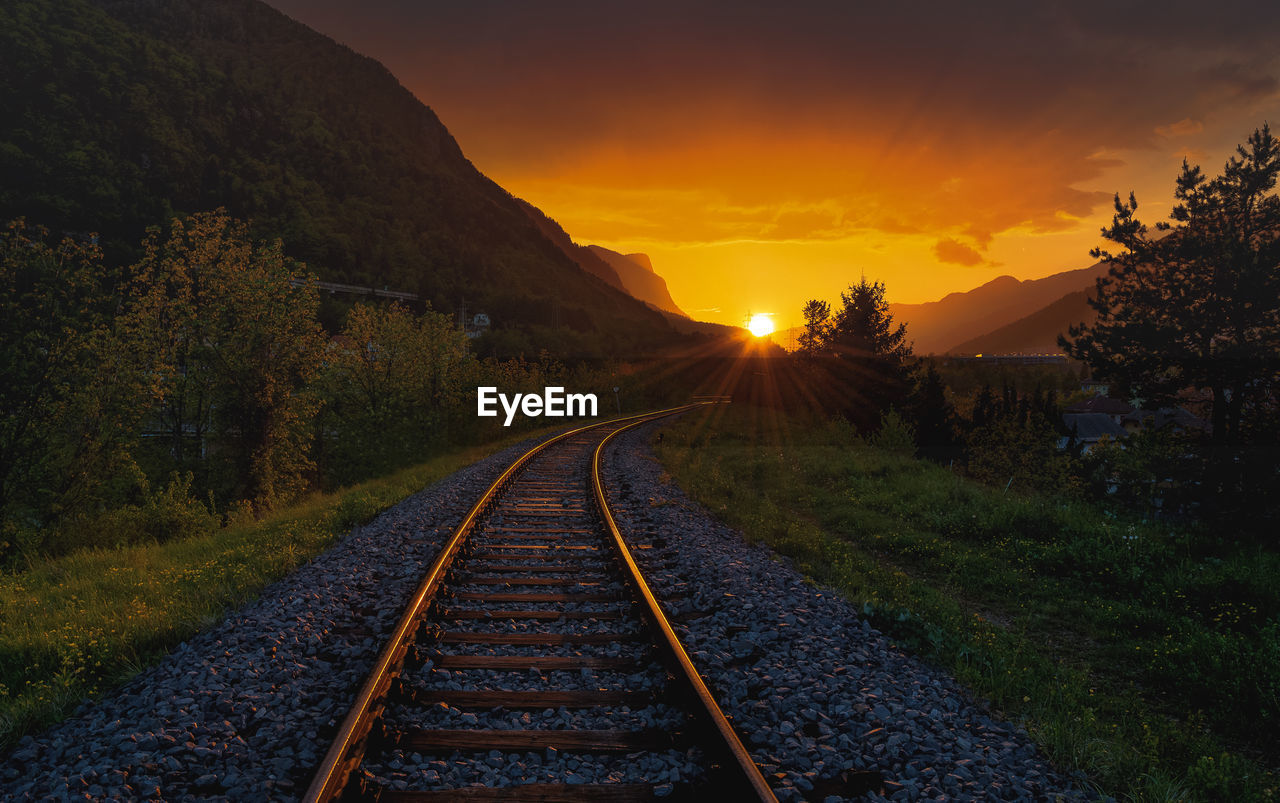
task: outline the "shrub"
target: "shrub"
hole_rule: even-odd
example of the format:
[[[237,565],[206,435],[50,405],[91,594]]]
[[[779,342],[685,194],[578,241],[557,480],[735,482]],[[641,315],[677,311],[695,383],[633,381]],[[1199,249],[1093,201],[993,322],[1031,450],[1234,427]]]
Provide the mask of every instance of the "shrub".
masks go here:
[[[915,455],[916,447],[915,428],[899,414],[896,409],[890,408],[883,417],[879,429],[868,438],[868,443],[875,448],[891,453],[910,457]]]
[[[220,527],[221,519],[210,507],[191,494],[193,475],[189,472],[182,475],[174,473],[163,489],[153,492],[144,486],[142,504],[130,504],[95,514],[79,516],[65,520],[56,527],[47,531],[37,550],[45,556],[52,557],[87,548],[116,548],[145,543],[162,543],[174,540],[182,540],[209,534]]]

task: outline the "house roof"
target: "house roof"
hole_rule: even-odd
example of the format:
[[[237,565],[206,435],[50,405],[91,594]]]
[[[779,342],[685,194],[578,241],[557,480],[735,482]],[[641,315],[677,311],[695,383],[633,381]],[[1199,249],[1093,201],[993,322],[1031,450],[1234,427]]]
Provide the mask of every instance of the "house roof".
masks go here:
[[[1073,432],[1078,441],[1096,441],[1105,435],[1114,439],[1121,439],[1127,437],[1129,433],[1112,419],[1108,414],[1100,412],[1091,412],[1087,413],[1067,413],[1063,415],[1063,421],[1066,427]]]

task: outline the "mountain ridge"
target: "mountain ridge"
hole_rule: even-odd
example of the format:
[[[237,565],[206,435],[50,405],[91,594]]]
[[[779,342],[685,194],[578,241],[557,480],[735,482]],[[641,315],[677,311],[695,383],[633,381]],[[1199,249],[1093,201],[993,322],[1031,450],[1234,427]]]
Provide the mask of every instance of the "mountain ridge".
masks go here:
[[[660,309],[686,318],[690,317],[679,307],[671,296],[665,279],[656,272],[649,257],[644,254],[635,254],[625,255],[597,245],[588,245],[588,249],[614,269],[626,289],[632,296]]]
[[[956,345],[946,351],[951,354],[968,355],[972,354],[1059,353],[1063,350],[1057,343],[1058,334],[1066,335],[1069,326],[1096,321],[1096,313],[1088,302],[1093,296],[1092,290],[1080,290],[1069,294],[1024,317],[977,337]]]
[[[907,324],[908,336],[918,354],[946,353],[958,344],[962,344],[1010,324],[1026,316],[1028,310],[1039,310],[1068,294],[1092,287],[1096,278],[1108,272],[1105,263],[1097,263],[1089,267],[1069,270],[1032,280],[1021,280],[1006,275],[995,278],[971,290],[949,293],[937,301],[914,304],[889,304],[889,311],[895,321]]]

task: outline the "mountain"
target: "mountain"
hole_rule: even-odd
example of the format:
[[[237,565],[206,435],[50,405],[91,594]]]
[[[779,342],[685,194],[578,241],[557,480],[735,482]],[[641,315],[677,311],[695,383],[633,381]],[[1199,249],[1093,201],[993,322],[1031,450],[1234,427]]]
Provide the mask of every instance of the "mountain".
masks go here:
[[[255,0],[18,0],[0,5],[0,184],[0,221],[21,216],[57,231],[98,232],[110,261],[134,260],[143,231],[176,215],[221,207],[251,223],[256,237],[282,237],[287,254],[305,261],[321,279],[416,293],[440,311],[461,307],[489,313],[498,328],[566,325],[597,349],[650,343],[676,337],[662,315],[628,296],[609,274],[591,275],[548,239],[512,196],[473,167],[441,121],[383,67]]]
[[[895,322],[905,322],[915,352],[919,354],[941,353],[1019,320],[1031,311],[1039,310],[1069,294],[1093,287],[1095,279],[1106,274],[1107,267],[1099,262],[1091,267],[1058,273],[1041,279],[1021,281],[1011,276],[1001,276],[967,292],[951,293],[938,301],[919,304],[891,304],[888,309]]]
[[[521,199],[516,200],[526,214],[535,224],[544,236],[585,271],[604,281],[619,290],[627,293],[627,288],[614,268],[588,248],[575,243],[567,232],[556,222],[536,207]]]
[[[656,274],[648,257],[644,254],[624,255],[596,245],[582,246],[575,243],[559,224],[528,202],[519,199],[519,204],[544,235],[579,265],[582,269],[660,311],[687,318],[671,298],[664,279]]]
[[[1092,290],[1080,290],[1068,294],[1032,314],[990,332],[947,349],[947,353],[964,355],[981,354],[1022,354],[1062,353],[1057,341],[1058,334],[1067,334],[1069,326],[1087,322],[1092,323],[1096,318],[1096,311],[1087,303],[1092,294]]]
[[[627,259],[639,265],[646,270],[651,273],[655,272],[650,258],[646,254],[640,253],[623,255]]]
[[[648,256],[644,254],[624,255],[597,245],[588,245],[587,249],[614,269],[628,293],[632,296],[664,311],[688,317],[676,304],[670,294],[665,280],[655,272]]]

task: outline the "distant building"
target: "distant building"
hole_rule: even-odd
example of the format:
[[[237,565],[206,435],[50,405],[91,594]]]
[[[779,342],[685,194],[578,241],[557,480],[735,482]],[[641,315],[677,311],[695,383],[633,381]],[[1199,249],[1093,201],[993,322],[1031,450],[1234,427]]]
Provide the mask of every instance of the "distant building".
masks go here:
[[[948,358],[957,363],[971,363],[997,365],[1046,365],[1065,366],[1069,365],[1068,357],[1063,354],[1003,354],[997,355],[977,354],[973,356],[953,356]]]
[[[468,338],[477,338],[489,330],[491,326],[491,319],[486,313],[477,313],[464,325],[465,333]]]
[[[1081,383],[1081,390],[1085,392],[1091,393],[1096,396],[1105,396],[1109,395],[1110,389],[1110,384],[1105,382],[1095,381],[1086,381]]]
[[[1059,448],[1066,449],[1073,443],[1082,445],[1082,453],[1086,453],[1104,439],[1119,441],[1144,430],[1169,430],[1179,434],[1191,432],[1208,433],[1212,429],[1210,424],[1181,407],[1168,407],[1151,410],[1141,409],[1121,400],[1105,396],[1096,396],[1065,407],[1062,417],[1064,427],[1070,434],[1059,439]]]

